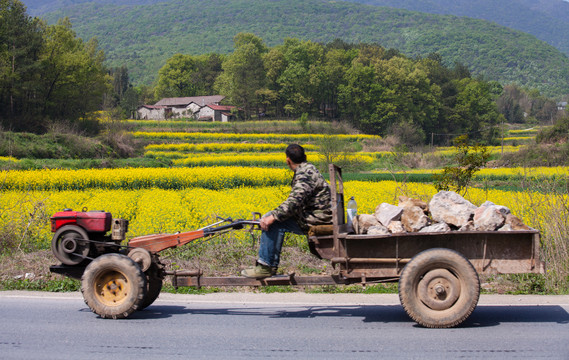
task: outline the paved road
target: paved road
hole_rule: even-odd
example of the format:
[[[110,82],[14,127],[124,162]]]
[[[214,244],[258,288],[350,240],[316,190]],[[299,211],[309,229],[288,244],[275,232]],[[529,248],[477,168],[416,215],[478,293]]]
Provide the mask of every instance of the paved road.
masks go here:
[[[154,305],[126,320],[101,320],[87,308],[78,293],[56,294],[28,292],[0,292],[0,359],[100,359],[105,358],[128,359],[243,359],[260,358],[283,359],[443,359],[466,358],[491,359],[569,359],[569,296],[482,296],[475,312],[461,327],[452,329],[427,329],[419,327],[407,317],[395,295],[375,295],[241,294],[179,295],[163,294]]]

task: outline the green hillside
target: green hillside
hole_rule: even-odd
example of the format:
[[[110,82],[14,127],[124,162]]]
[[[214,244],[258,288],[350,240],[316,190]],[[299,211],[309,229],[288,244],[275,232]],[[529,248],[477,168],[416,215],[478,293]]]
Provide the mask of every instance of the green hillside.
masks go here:
[[[252,32],[259,36],[270,46],[278,45],[287,37],[326,42],[339,38],[349,42],[376,42],[387,48],[396,48],[410,56],[423,56],[438,51],[448,66],[458,61],[468,65],[474,74],[506,83],[515,82],[522,85],[540,89],[545,95],[569,94],[569,59],[553,47],[529,35],[485,21],[461,17],[436,15],[343,2],[312,0],[265,1],[255,0],[214,0],[207,2],[193,0],[183,1],[178,0],[148,5],[113,5],[92,2],[74,5],[44,15],[50,23],[64,16],[69,16],[79,36],[86,38],[96,36],[107,55],[108,64],[115,66],[127,65],[135,82],[149,84],[157,77],[158,69],[175,53],[199,54],[211,52],[226,53],[232,51],[234,36],[240,32]]]
[[[491,21],[506,27],[519,30],[533,35],[542,40],[554,46],[569,56],[569,2],[562,0],[502,0],[498,1],[494,0],[365,0],[347,0],[352,2],[411,10],[434,14],[443,14],[459,16],[464,16]]]

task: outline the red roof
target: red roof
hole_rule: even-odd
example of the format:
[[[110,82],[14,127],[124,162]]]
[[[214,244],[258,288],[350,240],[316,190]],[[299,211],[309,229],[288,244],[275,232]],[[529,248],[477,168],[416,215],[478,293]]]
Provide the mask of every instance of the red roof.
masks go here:
[[[210,104],[206,106],[214,110],[223,111],[229,111],[234,108],[235,108],[235,106],[231,106],[219,105]]]

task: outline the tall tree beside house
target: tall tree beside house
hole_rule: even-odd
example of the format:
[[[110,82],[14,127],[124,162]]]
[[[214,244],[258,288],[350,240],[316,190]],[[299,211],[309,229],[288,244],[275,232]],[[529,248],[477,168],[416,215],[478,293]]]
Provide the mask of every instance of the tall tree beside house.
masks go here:
[[[36,83],[40,68],[40,64],[38,61],[43,44],[42,31],[40,21],[27,15],[25,7],[19,0],[0,0],[0,119],[3,119],[2,125],[10,129],[18,130],[24,128],[37,126],[29,115],[34,112],[36,106],[34,94],[36,90]]]
[[[159,71],[158,83],[155,89],[155,94],[157,98],[166,97],[187,97],[196,95],[196,87],[192,80],[192,76],[197,70],[196,63],[192,55],[176,54],[166,61],[166,63]]]
[[[112,87],[109,92],[104,95],[104,99],[103,108],[111,113],[111,117],[118,119],[134,118],[136,109],[142,104],[141,99],[141,91],[133,86],[130,80],[128,69],[125,65],[120,67],[109,69],[108,73],[112,79]]]
[[[188,97],[214,94],[213,85],[216,79],[222,70],[222,63],[223,57],[217,54],[209,54],[196,56],[180,54],[174,54],[159,71],[158,83],[155,89],[155,98],[172,97]]]
[[[265,87],[266,77],[263,61],[263,57],[267,49],[261,38],[249,33],[239,33],[234,37],[235,49],[233,53],[226,58],[222,65],[223,71],[217,79],[215,86],[219,93],[226,95],[229,102],[244,109],[246,118],[250,118],[251,114],[258,110],[257,97],[257,92]]]
[[[223,70],[222,67],[224,56],[214,53],[210,54],[207,54],[196,56],[197,70],[193,75],[193,80],[200,90],[198,95],[214,95],[216,94],[214,86],[216,80]]]

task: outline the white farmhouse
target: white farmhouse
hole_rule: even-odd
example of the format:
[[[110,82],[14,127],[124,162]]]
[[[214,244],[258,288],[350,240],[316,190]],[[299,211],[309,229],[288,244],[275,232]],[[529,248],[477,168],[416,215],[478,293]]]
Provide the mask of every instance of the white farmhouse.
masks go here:
[[[234,115],[231,111],[235,108],[235,106],[231,106],[217,105],[211,104],[205,106],[200,109],[198,113],[196,113],[196,117],[198,120],[209,121],[216,121],[227,122],[230,120],[234,119]]]
[[[142,105],[137,110],[137,119],[158,120],[164,120],[168,118],[195,117],[200,110],[202,108],[207,105],[218,105],[225,97],[221,95],[215,95],[211,96],[186,97],[172,98],[164,98],[155,104],[153,105]]]

